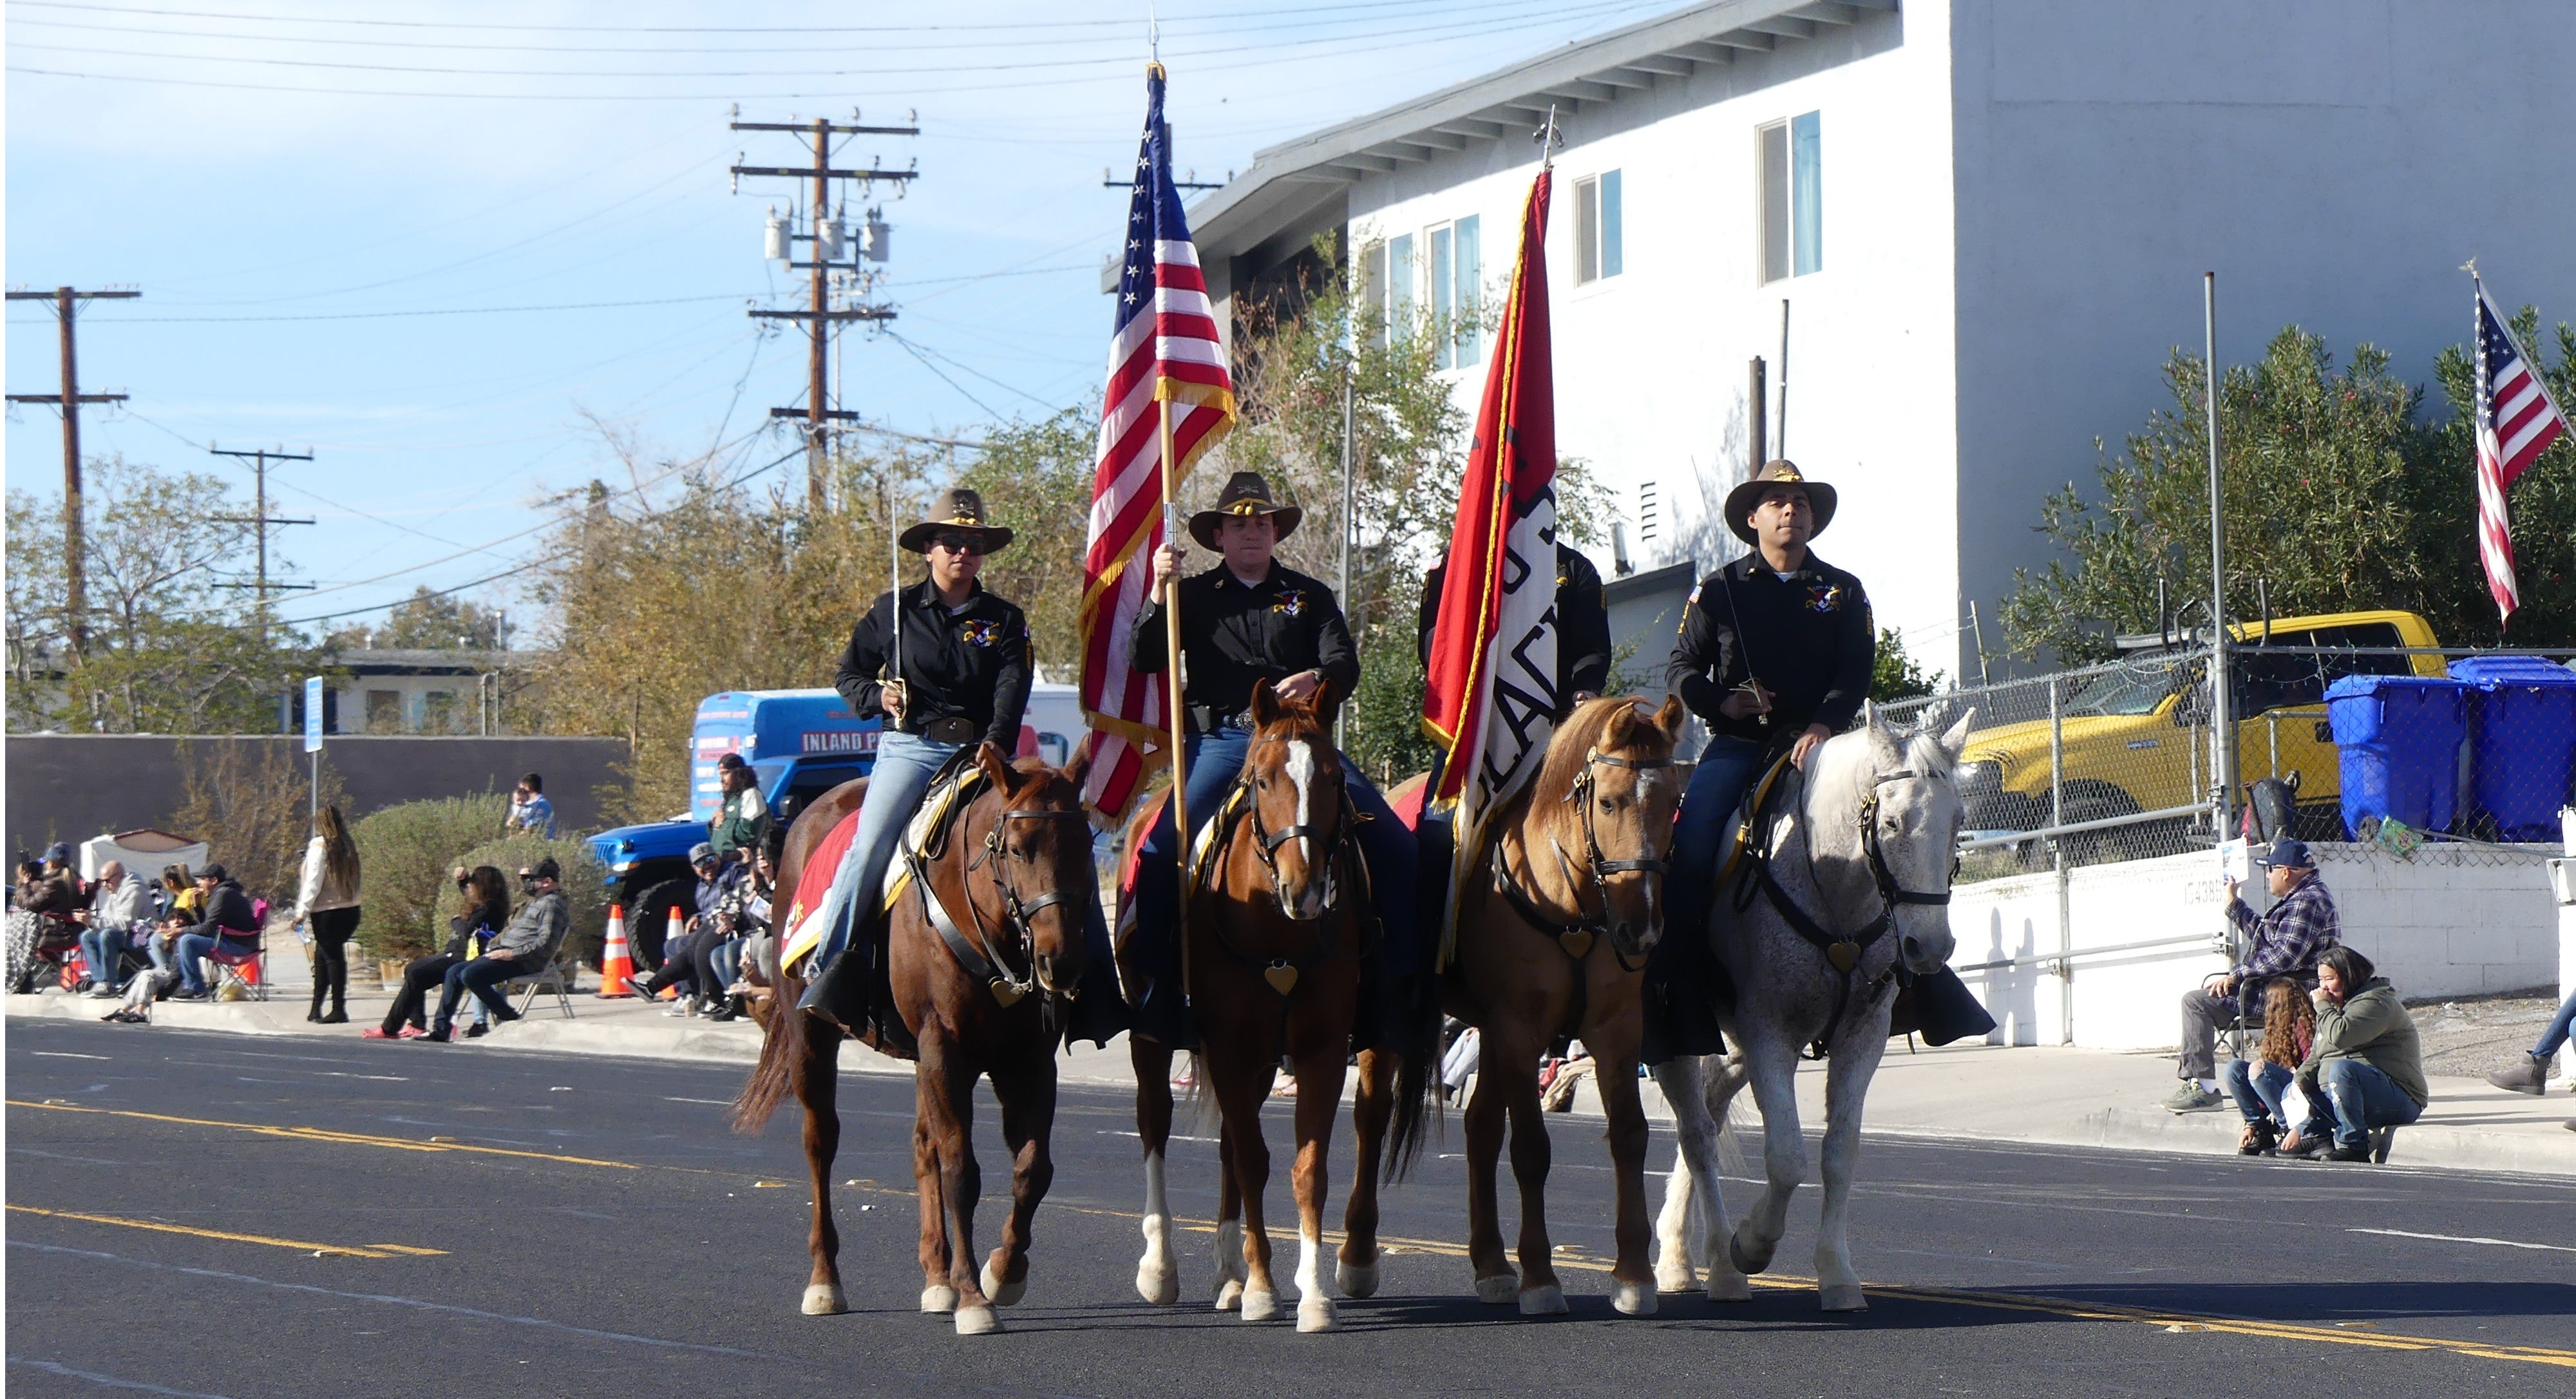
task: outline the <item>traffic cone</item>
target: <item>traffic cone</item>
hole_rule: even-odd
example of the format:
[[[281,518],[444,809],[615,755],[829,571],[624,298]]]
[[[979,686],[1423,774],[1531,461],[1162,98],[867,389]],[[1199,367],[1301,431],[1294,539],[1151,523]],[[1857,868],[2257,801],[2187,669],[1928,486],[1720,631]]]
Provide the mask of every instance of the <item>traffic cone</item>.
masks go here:
[[[634,969],[630,944],[627,937],[622,905],[612,905],[608,917],[602,960],[601,983],[597,995],[601,998],[620,998],[633,995],[632,981]]]
[[[670,954],[668,950],[677,947],[685,936],[685,921],[679,906],[673,905],[669,910],[664,943],[666,959]],[[663,993],[664,998],[676,1000],[679,994],[676,986],[666,986]]]

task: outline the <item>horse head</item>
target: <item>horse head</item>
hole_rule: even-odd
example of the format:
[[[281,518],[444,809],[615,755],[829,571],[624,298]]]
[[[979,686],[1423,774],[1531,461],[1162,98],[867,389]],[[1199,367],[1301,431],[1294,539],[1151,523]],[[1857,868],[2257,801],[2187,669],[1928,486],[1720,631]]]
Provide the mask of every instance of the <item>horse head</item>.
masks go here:
[[[1082,793],[1091,760],[1087,744],[1060,770],[1033,759],[1014,765],[989,741],[980,747],[975,758],[1000,804],[975,862],[987,866],[1002,912],[1000,927],[1017,939],[1038,984],[1053,995],[1073,995],[1086,971],[1086,908],[1097,903],[1096,878]]]
[[[1339,755],[1329,736],[1330,717],[1337,702],[1330,680],[1306,700],[1282,700],[1266,679],[1256,683],[1249,710],[1255,728],[1238,781],[1245,791],[1256,852],[1269,871],[1280,909],[1290,919],[1302,922],[1318,919],[1334,907],[1336,854],[1345,839],[1348,802]]]
[[[1861,856],[1897,934],[1899,955],[1913,974],[1931,974],[1946,966],[1955,946],[1947,908],[1958,863],[1957,842],[1965,811],[1952,775],[1976,714],[1972,709],[1939,736],[1924,732],[1898,733],[1872,705],[1865,715],[1866,746],[1857,785]]]
[[[1663,880],[1682,786],[1673,769],[1673,754],[1689,715],[1680,699],[1668,696],[1660,708],[1649,712],[1633,697],[1594,700],[1559,729],[1556,741],[1568,746],[1564,754],[1552,752],[1538,779],[1542,791],[1532,810],[1565,826],[1548,836],[1567,873],[1588,880],[1598,892],[1598,918],[1624,963],[1638,964],[1660,939],[1663,929]],[[1565,857],[1578,849],[1585,865],[1577,871]]]

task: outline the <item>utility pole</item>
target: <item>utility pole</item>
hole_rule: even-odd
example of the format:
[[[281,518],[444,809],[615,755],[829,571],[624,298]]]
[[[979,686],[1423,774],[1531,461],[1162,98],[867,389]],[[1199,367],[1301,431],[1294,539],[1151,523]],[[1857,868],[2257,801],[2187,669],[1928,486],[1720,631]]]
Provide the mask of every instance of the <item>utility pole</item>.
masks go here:
[[[887,261],[886,228],[878,209],[867,210],[864,237],[854,245],[846,234],[846,201],[835,211],[830,200],[832,180],[859,180],[865,198],[878,180],[895,184],[899,196],[918,169],[840,168],[830,165],[833,137],[857,134],[918,136],[918,123],[901,126],[860,126],[855,108],[847,125],[824,120],[784,123],[731,121],[731,130],[793,133],[809,138],[814,163],[807,167],[733,165],[736,190],[743,175],[811,181],[805,231],[795,232],[793,205],[784,224],[772,214],[764,253],[811,274],[807,310],[753,308],[749,314],[759,319],[807,321],[810,336],[807,403],[804,408],[772,407],[772,419],[804,419],[807,442],[809,507],[817,512],[823,507],[832,421],[857,421],[857,412],[831,408],[827,392],[830,325],[835,322],[890,322],[896,315],[890,307],[861,303],[835,309],[830,305],[829,274],[838,274],[859,298],[873,288],[874,276],[861,269],[860,261]],[[811,245],[812,260],[799,263],[793,255],[798,241]]]
[[[279,449],[223,449],[209,446],[209,453],[252,462],[255,475],[255,509],[253,517],[211,516],[217,522],[253,524],[257,541],[255,582],[248,584],[233,582],[217,584],[222,587],[255,589],[261,612],[260,634],[264,643],[267,630],[265,607],[270,591],[313,589],[314,584],[273,583],[269,582],[267,528],[272,525],[313,525],[316,520],[268,517],[265,485],[266,467],[272,461],[313,461],[313,453],[288,454]]]
[[[78,391],[75,322],[80,304],[92,299],[136,299],[142,294],[136,289],[81,291],[65,286],[50,292],[9,290],[6,300],[50,301],[60,324],[60,392],[54,395],[6,394],[7,402],[47,403],[59,406],[64,428],[64,507],[66,600],[69,643],[75,661],[85,657],[88,637],[86,598],[84,528],[78,410],[82,403],[125,402],[125,393],[84,395]]]

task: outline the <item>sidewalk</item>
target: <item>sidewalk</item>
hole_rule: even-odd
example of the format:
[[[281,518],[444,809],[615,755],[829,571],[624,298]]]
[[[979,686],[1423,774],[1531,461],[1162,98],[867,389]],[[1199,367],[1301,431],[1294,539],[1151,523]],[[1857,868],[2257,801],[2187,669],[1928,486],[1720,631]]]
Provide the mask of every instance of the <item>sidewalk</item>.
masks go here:
[[[2232,1155],[2239,1123],[2233,1110],[2177,1116],[2157,1105],[2176,1083],[2171,1056],[2053,1047],[2009,1049],[1967,1044],[1913,1053],[1894,1041],[1872,1086],[1864,1127],[1879,1134]],[[721,1024],[664,1015],[662,1006],[575,992],[573,1019],[564,1019],[549,997],[540,997],[526,1019],[452,1046],[360,1042],[360,1031],[382,1020],[392,997],[371,988],[350,997],[347,1026],[314,1026],[303,1019],[307,1002],[303,987],[282,986],[268,1002],[164,1002],[154,1011],[157,1026],[350,1041],[352,1051],[405,1055],[469,1056],[484,1046],[557,1053],[735,1063],[747,1069],[757,1058],[760,1031],[750,1020]],[[2419,1123],[2396,1134],[2393,1165],[2576,1175],[2576,1135],[2562,1126],[2576,1115],[2576,1098],[2559,1082],[2545,1099],[2505,1093],[2476,1078],[2433,1077],[2433,1102]],[[1126,1046],[1115,1042],[1106,1049],[1077,1048],[1061,1061],[1064,1082],[1124,1089],[1133,1083]],[[117,1004],[53,992],[7,998],[7,1016],[95,1020]],[[1823,1123],[1823,1064],[1800,1064],[1800,1117],[1811,1132]],[[909,1076],[910,1067],[852,1044],[841,1060],[845,1071]],[[1598,1092],[1589,1081],[1580,1087],[1572,1116],[1600,1119]],[[1669,1123],[1671,1111],[1651,1083],[1643,1094],[1651,1117]],[[1758,1121],[1747,1094],[1739,1103],[1738,1123]]]

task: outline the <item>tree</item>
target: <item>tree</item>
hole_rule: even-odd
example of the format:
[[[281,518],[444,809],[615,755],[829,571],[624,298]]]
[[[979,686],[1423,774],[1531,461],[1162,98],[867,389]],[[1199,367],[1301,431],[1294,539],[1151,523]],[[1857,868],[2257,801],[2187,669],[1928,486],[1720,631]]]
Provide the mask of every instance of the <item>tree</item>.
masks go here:
[[[1079,612],[1094,474],[1095,424],[1079,409],[1067,409],[1035,422],[1017,421],[993,425],[983,433],[983,450],[958,481],[980,492],[990,521],[1015,530],[1013,545],[986,561],[978,577],[986,586],[1024,608],[1031,630],[1034,653],[1050,681],[1076,683],[1080,667]]]
[[[327,635],[325,644],[337,650],[361,649],[494,650],[503,648],[502,612],[471,601],[433,592],[424,586],[417,589],[412,597],[394,606],[381,624],[373,628],[360,625],[337,630]]]
[[[1943,677],[1941,672],[1921,666],[1906,651],[1901,633],[1892,628],[1879,628],[1869,698],[1880,704],[1935,694]]]

